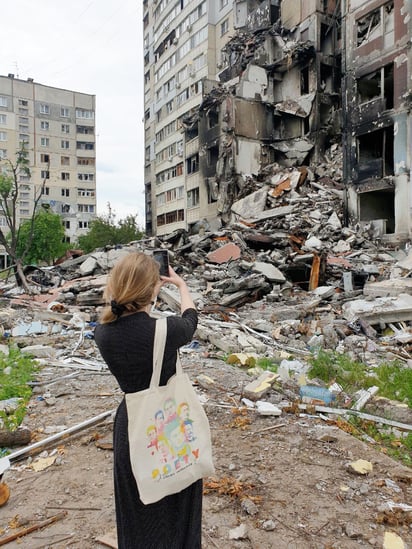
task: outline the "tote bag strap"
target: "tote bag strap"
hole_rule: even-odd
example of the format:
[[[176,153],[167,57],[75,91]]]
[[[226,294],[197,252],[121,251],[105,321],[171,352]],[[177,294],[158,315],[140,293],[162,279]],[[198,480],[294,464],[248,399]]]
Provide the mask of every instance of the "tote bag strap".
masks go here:
[[[167,318],[161,318],[156,320],[155,325],[155,331],[153,353],[153,370],[150,385],[151,389],[159,386],[161,372],[165,346],[167,333]]]
[[[153,352],[153,370],[150,384],[150,388],[158,387],[159,385],[162,366],[167,333],[167,318],[161,318],[156,320],[155,327],[154,345]],[[180,376],[183,372],[183,370],[179,353],[177,350],[176,371]]]

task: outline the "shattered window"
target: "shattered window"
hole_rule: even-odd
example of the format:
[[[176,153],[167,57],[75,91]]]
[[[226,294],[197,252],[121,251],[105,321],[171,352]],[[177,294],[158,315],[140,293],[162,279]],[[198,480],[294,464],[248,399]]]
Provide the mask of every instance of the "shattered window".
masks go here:
[[[199,189],[198,187],[187,192],[187,207],[189,208],[194,207],[199,205]]]
[[[359,180],[363,180],[375,178],[380,178],[393,175],[394,171],[394,129],[392,125],[390,127],[365,134],[357,137],[358,159],[358,176]]]
[[[393,43],[394,37],[393,33],[394,21],[394,4],[393,1],[372,11],[357,21],[357,47],[365,43],[380,37],[385,36],[385,47]]]
[[[382,34],[381,27],[381,11],[379,7],[378,9],[371,12],[364,17],[358,20],[357,29],[357,44],[358,46]]]
[[[389,109],[393,108],[394,102],[394,75],[393,64],[390,64],[372,73],[368,74],[357,79],[358,102],[363,103],[380,97],[385,99],[385,108]]]
[[[376,71],[372,73],[358,79],[357,82],[358,98],[361,103],[371,100],[381,95],[381,71]]]
[[[208,121],[208,125],[209,129],[214,127],[217,125],[218,125],[219,120],[219,116],[218,112],[214,110],[210,110],[208,113],[208,118],[207,116]]]
[[[188,158],[186,162],[187,164],[187,173],[190,174],[199,171],[199,156],[197,152],[196,154]]]

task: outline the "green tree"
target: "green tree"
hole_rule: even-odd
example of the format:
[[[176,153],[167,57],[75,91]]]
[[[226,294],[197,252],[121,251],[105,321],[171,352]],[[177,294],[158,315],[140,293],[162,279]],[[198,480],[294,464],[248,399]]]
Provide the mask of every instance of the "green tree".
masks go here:
[[[7,226],[7,230],[0,229],[0,242],[11,259],[16,278],[18,284],[23,286],[26,292],[30,292],[28,285],[23,272],[23,268],[25,257],[31,245],[31,238],[33,233],[34,219],[46,180],[45,178],[40,185],[31,185],[33,205],[32,214],[29,223],[31,227],[26,243],[26,247],[18,249],[20,220],[18,214],[21,189],[23,185],[27,186],[27,181],[31,176],[29,165],[28,152],[23,142],[16,154],[16,159],[14,163],[8,158],[0,159],[0,209],[2,217],[4,218]],[[24,184],[19,181],[24,179]]]
[[[99,216],[92,221],[88,233],[78,238],[78,245],[86,254],[98,248],[102,248],[108,245],[114,246],[116,245],[127,244],[132,241],[139,240],[143,237],[143,232],[139,227],[137,223],[137,216],[130,215],[116,224],[111,221],[111,216]]]
[[[64,254],[67,249],[68,245],[63,242],[65,232],[59,215],[52,212],[47,209],[43,208],[35,215],[32,226],[31,220],[23,222],[20,226],[17,247],[17,254],[22,255],[27,246],[28,241],[32,242],[25,256],[25,262],[36,264],[40,262],[44,262],[49,265]]]

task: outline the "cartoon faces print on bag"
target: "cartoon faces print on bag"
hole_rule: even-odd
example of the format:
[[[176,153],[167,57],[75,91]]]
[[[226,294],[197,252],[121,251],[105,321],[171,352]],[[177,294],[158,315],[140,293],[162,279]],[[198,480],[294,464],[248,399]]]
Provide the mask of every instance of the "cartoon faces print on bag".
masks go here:
[[[155,414],[152,422],[148,427],[146,431],[148,439],[147,449],[149,450],[153,460],[152,478],[159,480],[164,477],[173,474],[177,471],[195,462],[199,456],[199,450],[196,444],[196,438],[188,404],[182,401],[177,407],[174,398],[167,398],[163,404],[163,408],[158,410]]]

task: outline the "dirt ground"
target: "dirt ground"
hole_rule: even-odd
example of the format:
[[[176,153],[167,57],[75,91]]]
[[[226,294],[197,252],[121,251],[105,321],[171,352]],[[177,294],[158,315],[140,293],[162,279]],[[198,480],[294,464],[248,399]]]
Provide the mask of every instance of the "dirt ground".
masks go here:
[[[216,468],[216,478],[205,483],[202,536],[204,549],[353,549],[361,547],[403,547],[399,545],[384,545],[384,533],[396,533],[408,547],[412,547],[412,471],[385,456],[376,446],[357,440],[322,418],[285,413],[278,417],[260,416],[254,411],[234,412],[240,401],[243,385],[250,379],[244,371],[213,358],[206,358],[199,350],[181,357],[193,380],[201,373],[215,380],[213,387],[198,389],[207,401],[205,407],[211,424]],[[115,526],[112,478],[112,414],[104,420],[55,442],[27,457],[14,461],[3,477],[10,489],[10,500],[0,510],[0,546],[3,539],[57,515],[56,521],[6,544],[9,549],[72,548],[85,549],[111,546]],[[107,371],[94,372],[72,367],[48,366],[43,369],[37,380],[43,384],[36,388],[25,423],[33,432],[34,442],[116,408],[122,397],[114,379]],[[374,467],[368,475],[359,475],[349,471],[347,464],[359,459],[369,460]],[[92,354],[94,343],[91,339],[88,356],[99,356]],[[59,381],[58,377],[74,374]]]

